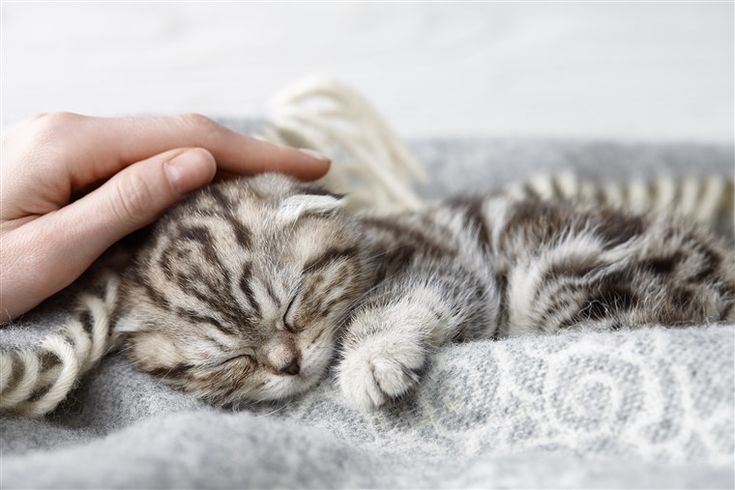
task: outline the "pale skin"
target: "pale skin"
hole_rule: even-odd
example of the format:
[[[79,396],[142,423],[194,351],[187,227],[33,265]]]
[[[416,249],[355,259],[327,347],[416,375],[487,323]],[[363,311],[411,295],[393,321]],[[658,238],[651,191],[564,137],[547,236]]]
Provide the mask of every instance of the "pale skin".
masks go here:
[[[3,139],[0,184],[0,323],[16,318],[73,282],[109,247],[124,236],[154,221],[163,211],[186,195],[218,177],[253,174],[265,171],[280,171],[307,180],[317,179],[329,169],[329,161],[321,155],[266,143],[227,129],[198,114],[152,118],[100,118],[68,113],[46,113],[27,119],[11,129]]]

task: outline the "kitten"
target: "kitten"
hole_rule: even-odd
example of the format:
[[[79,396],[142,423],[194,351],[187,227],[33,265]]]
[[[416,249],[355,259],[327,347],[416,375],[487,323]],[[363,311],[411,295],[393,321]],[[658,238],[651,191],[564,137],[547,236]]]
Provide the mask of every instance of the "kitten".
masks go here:
[[[281,175],[271,174],[219,183],[196,193],[167,213],[156,225],[124,277],[115,335],[137,367],[218,406],[242,401],[279,399],[301,393],[320,381],[334,359],[337,379],[349,405],[371,409],[408,392],[418,381],[428,356],[443,343],[554,332],[570,329],[607,330],[654,324],[681,325],[735,320],[735,259],[725,244],[693,225],[664,215],[633,215],[607,208],[499,196],[451,200],[423,211],[383,217],[344,211],[341,197]]]

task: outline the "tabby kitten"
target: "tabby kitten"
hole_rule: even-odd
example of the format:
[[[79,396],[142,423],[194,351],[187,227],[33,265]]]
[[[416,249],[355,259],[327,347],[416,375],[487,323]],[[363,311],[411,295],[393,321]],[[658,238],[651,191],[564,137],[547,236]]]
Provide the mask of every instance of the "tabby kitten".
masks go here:
[[[691,224],[662,215],[638,216],[607,208],[503,197],[457,199],[421,211],[386,217],[347,213],[340,197],[278,174],[218,183],[199,192],[170,211],[157,224],[124,277],[115,334],[137,367],[216,405],[283,398],[305,391],[321,379],[336,356],[336,377],[347,402],[359,408],[374,408],[409,391],[418,381],[428,356],[442,344],[482,338],[499,338],[572,329],[607,330],[653,324],[678,325],[735,320],[735,257],[725,244]]]

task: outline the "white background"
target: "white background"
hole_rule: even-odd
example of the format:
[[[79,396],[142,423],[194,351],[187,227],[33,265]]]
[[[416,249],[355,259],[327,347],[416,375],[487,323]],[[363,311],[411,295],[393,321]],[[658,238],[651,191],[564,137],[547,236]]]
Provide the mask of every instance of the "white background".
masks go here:
[[[2,2],[2,127],[35,112],[64,110],[102,115],[153,113],[201,112],[215,116],[242,116],[262,114],[269,96],[302,76],[315,73],[331,74],[353,85],[368,96],[398,132],[406,136],[451,135],[532,135],[587,138],[592,137],[661,140],[733,141],[733,6],[732,2],[648,3],[644,2],[442,3],[300,3],[248,3],[66,4]]]

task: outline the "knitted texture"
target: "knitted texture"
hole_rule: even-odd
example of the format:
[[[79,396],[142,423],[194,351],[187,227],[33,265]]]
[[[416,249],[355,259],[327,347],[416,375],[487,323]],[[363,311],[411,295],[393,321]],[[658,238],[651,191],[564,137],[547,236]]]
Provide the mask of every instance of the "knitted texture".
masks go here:
[[[269,121],[260,131],[264,139],[277,143],[314,149],[331,156],[335,163],[330,171],[320,182],[327,188],[337,193],[348,193],[348,205],[353,208],[367,207],[376,212],[386,212],[420,208],[422,202],[416,192],[417,184],[429,181],[424,168],[371,105],[358,93],[349,87],[329,78],[314,77],[302,80],[275,95],[271,104]]]
[[[340,392],[327,383],[296,406],[285,408],[279,417],[300,419],[309,425],[322,427],[375,452],[382,448],[409,454],[417,446],[432,440],[437,455],[447,452],[469,456],[490,447],[493,453],[548,448],[584,455],[613,456],[662,463],[709,463],[726,465],[733,461],[735,424],[733,380],[735,376],[735,330],[732,326],[674,330],[659,328],[602,334],[574,333],[550,337],[525,337],[496,342],[476,342],[443,348],[425,375],[426,384],[419,384],[418,392],[383,414],[377,412],[367,416],[344,408]]]
[[[8,487],[197,487],[216,488],[433,487],[724,488],[732,485],[734,344],[735,326],[669,329],[658,328],[616,333],[582,333],[457,344],[441,350],[428,368],[416,394],[382,410],[366,413],[347,408],[331,378],[303,397],[290,402],[261,405],[235,413],[218,411],[161,385],[157,380],[135,371],[119,357],[110,358],[92,373],[56,424],[6,419],[3,434],[3,484]],[[56,450],[37,451],[50,445]]]

